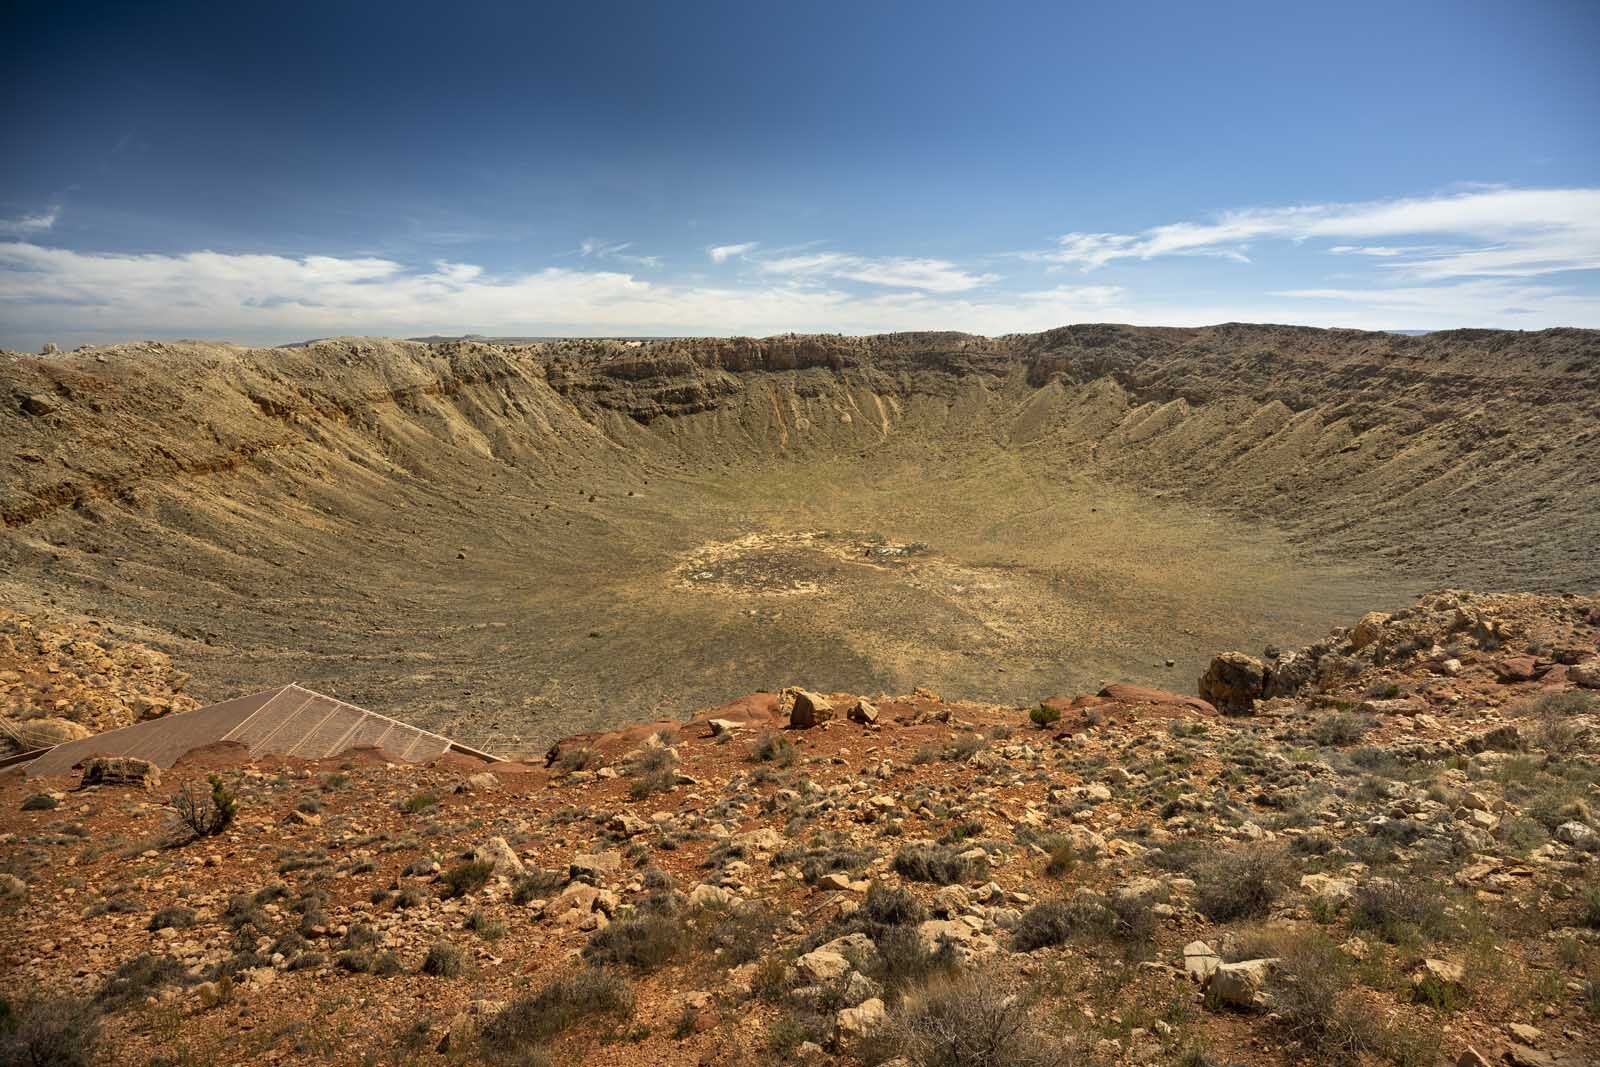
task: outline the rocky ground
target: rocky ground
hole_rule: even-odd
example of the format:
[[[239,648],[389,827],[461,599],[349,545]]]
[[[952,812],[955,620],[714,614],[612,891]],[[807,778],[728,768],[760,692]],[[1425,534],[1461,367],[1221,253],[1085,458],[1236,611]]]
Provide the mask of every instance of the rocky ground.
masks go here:
[[[333,763],[242,763],[226,750],[201,753],[140,785],[0,776],[0,982],[6,1002],[0,1060],[9,1063],[346,1063],[1003,1065],[1337,1063],[1578,1065],[1596,1061],[1600,1030],[1600,598],[1445,591],[1391,616],[1371,614],[1309,647],[1217,656],[1191,696],[1123,685],[1025,708],[963,703],[920,690],[901,698],[792,690],[751,696],[683,722],[655,722],[558,742],[545,763],[394,765],[364,753]],[[25,661],[4,684],[46,697],[114,691],[127,714],[139,714],[138,685],[170,702],[182,676],[11,616],[5,636]],[[39,662],[67,677],[45,689]]]
[[[99,625],[36,620],[27,615],[0,608],[0,756],[41,748],[178,711],[194,710],[200,703],[183,692],[190,675],[174,668],[167,655],[132,641],[110,638]]]

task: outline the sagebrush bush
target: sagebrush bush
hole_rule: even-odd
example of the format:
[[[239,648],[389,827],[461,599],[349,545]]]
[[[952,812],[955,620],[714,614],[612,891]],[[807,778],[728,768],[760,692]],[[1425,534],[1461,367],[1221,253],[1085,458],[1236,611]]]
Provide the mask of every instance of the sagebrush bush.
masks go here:
[[[485,885],[493,872],[493,866],[489,861],[471,860],[452,867],[443,872],[440,877],[449,897],[459,897],[475,891]]]
[[[186,975],[186,968],[176,959],[169,956],[158,956],[147,952],[124,961],[103,983],[95,998],[97,1004],[106,1011],[116,1011],[139,1003],[165,986],[182,982]]]
[[[170,905],[156,911],[147,925],[147,929],[153,932],[168,928],[181,929],[193,926],[197,915],[192,909],[178,905]]]
[[[89,1067],[96,1061],[96,1053],[102,1037],[101,1017],[90,1002],[70,999],[43,1000],[24,1007],[14,1017],[0,1020],[0,1063],[22,1067]]]
[[[1066,1067],[1080,1059],[1074,1046],[1054,1040],[1036,1027],[1026,1006],[1017,998],[1008,996],[993,975],[969,975],[960,978],[936,981],[906,998],[875,1045],[883,1060],[899,1055],[918,1067]]]
[[[517,904],[526,904],[532,900],[547,898],[565,886],[567,879],[561,872],[539,868],[532,868],[516,878],[512,887],[512,901]]]
[[[671,749],[666,747],[642,748],[628,763],[628,772],[632,780],[630,784],[630,796],[637,800],[671,790],[677,783],[677,757]]]
[[[468,969],[467,953],[459,946],[443,940],[430,945],[419,971],[426,975],[449,978],[459,977]]]
[[[1354,744],[1373,728],[1373,721],[1367,717],[1345,712],[1334,712],[1324,716],[1315,723],[1311,731],[1313,739],[1319,744],[1332,747]]]
[[[582,951],[584,958],[592,964],[614,963],[628,966],[644,972],[654,971],[672,960],[686,945],[686,932],[682,922],[657,914],[645,914],[636,917],[617,919],[594,933]]]
[[[771,946],[772,940],[780,925],[781,919],[777,912],[763,904],[753,902],[724,910],[705,910],[700,913],[698,920],[719,964],[730,967],[744,964],[759,959]]]
[[[762,731],[757,737],[753,751],[753,758],[760,762],[771,762],[784,767],[792,765],[797,757],[796,746],[779,732],[768,729]]]
[[[589,1018],[599,1016],[625,1018],[633,1014],[634,998],[625,980],[615,974],[596,968],[586,968],[576,973],[556,978],[533,994],[516,1000],[484,1023],[481,1032],[481,1043],[486,1054],[494,1059],[501,1059],[520,1053],[553,1037]]]
[[[1030,721],[1040,729],[1044,729],[1059,722],[1061,718],[1061,713],[1059,709],[1040,704],[1034,707],[1029,713]]]
[[[1349,909],[1352,928],[1373,931],[1391,944],[1448,939],[1460,933],[1460,925],[1450,916],[1447,897],[1437,884],[1424,879],[1399,882],[1382,879],[1375,879],[1358,887],[1351,900]]]
[[[1214,921],[1221,922],[1264,916],[1280,894],[1290,871],[1289,863],[1281,852],[1260,845],[1224,854],[1202,862],[1195,868],[1194,875],[1197,884],[1196,904],[1199,911]]]
[[[906,845],[897,852],[893,861],[894,870],[903,877],[913,880],[943,885],[962,883],[974,880],[987,872],[987,862],[977,857],[965,858],[963,854],[970,850],[961,846],[940,846],[930,842],[919,842]]]
[[[928,916],[927,909],[906,889],[875,881],[870,884],[860,912],[868,922],[881,926],[914,925],[925,921]]]
[[[1019,951],[1027,952],[1040,948],[1064,944],[1073,939],[1089,935],[1108,936],[1115,931],[1117,918],[1114,912],[1101,901],[1084,898],[1067,901],[1059,900],[1041,902],[1031,907],[1023,914],[1013,933],[1013,945]]]

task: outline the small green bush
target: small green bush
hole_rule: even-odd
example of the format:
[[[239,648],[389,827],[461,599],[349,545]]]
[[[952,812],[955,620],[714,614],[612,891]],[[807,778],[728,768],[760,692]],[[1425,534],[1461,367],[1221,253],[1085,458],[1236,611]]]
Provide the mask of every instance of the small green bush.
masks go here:
[[[417,814],[436,806],[439,802],[439,797],[430,791],[423,791],[410,796],[400,805],[400,809],[407,814]]]
[[[485,885],[493,872],[493,866],[489,861],[471,860],[459,864],[444,871],[441,880],[449,897],[459,897],[475,891]]]
[[[59,803],[56,798],[48,794],[41,793],[31,795],[24,800],[21,806],[21,810],[26,811],[55,810]]]
[[[1031,709],[1029,713],[1030,720],[1037,728],[1044,729],[1059,722],[1062,716],[1059,709],[1040,704]]]
[[[566,883],[566,877],[559,872],[540,868],[535,868],[527,871],[513,882],[512,899],[515,904],[526,904],[532,900],[548,898],[552,894],[564,887]]]

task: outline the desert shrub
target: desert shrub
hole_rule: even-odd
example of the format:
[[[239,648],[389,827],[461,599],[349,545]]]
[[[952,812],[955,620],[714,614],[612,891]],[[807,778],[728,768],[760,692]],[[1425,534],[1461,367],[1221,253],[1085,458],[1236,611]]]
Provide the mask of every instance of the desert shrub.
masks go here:
[[[965,858],[963,854],[971,850],[958,846],[940,846],[930,842],[917,842],[905,846],[896,853],[893,862],[894,870],[903,877],[916,881],[945,885],[975,880],[988,870],[986,860],[977,857]]]
[[[481,1040],[484,1051],[491,1059],[502,1059],[522,1052],[553,1037],[591,1017],[602,1016],[625,1018],[633,1012],[634,998],[625,980],[614,974],[595,968],[586,968],[573,974],[556,978],[533,994],[520,998],[486,1021],[481,1030]]]
[[[468,969],[467,954],[461,947],[446,941],[438,941],[430,946],[420,967],[420,972],[426,975],[449,978],[459,977]]]
[[[1590,929],[1600,930],[1600,885],[1591,885],[1581,892],[1580,901],[1579,922],[1584,926]]]
[[[870,976],[882,984],[889,1002],[893,1003],[907,990],[919,987],[937,977],[947,977],[956,973],[959,963],[954,946],[945,941],[930,949],[912,925],[900,925],[879,929],[873,940],[878,951],[877,958],[870,970]]]
[[[1346,712],[1337,711],[1321,717],[1314,725],[1311,732],[1313,738],[1318,744],[1326,746],[1341,746],[1353,744],[1361,739],[1373,726],[1372,721],[1366,717]]]
[[[586,745],[577,745],[561,749],[558,758],[558,763],[561,769],[567,772],[585,771],[597,768],[603,764],[603,757],[597,749]]]
[[[905,1058],[918,1067],[1062,1067],[1077,1060],[1073,1047],[1057,1042],[1035,1027],[1026,1005],[1007,994],[993,976],[971,975],[953,979],[935,981],[919,992],[908,996],[890,1021],[882,1038],[877,1043],[887,1060],[891,1055]]]
[[[21,806],[22,811],[54,810],[58,805],[56,798],[48,794],[41,793],[31,795],[24,800]]]
[[[1040,704],[1029,711],[1029,720],[1040,729],[1044,729],[1059,722],[1061,718],[1061,713],[1059,709]]]
[[[915,896],[905,889],[874,881],[869,887],[862,905],[861,913],[867,922],[881,926],[915,925],[927,919],[927,910]]]
[[[753,752],[753,758],[759,762],[771,762],[784,767],[792,765],[797,757],[797,747],[779,732],[771,730],[764,730],[758,735]]]
[[[1537,717],[1548,715],[1562,718],[1600,713],[1600,695],[1579,690],[1541,695],[1517,706],[1513,711],[1517,714]]]
[[[152,932],[169,928],[178,929],[187,928],[195,924],[196,914],[192,909],[178,905],[170,905],[155,911],[146,928]]]
[[[942,755],[943,760],[953,762],[966,762],[985,746],[984,738],[977,734],[968,732],[960,734],[951,739],[946,745]]]
[[[800,861],[801,874],[806,884],[815,885],[826,875],[839,872],[852,873],[860,871],[877,855],[871,848],[835,847],[811,848]]]
[[[459,897],[475,891],[487,883],[493,871],[493,866],[489,861],[473,860],[461,863],[446,870],[440,876],[448,897]]]
[[[666,747],[646,747],[629,761],[628,772],[632,780],[630,784],[630,796],[637,800],[670,790],[675,786],[677,774],[676,770],[677,758],[671,749]]]
[[[1199,911],[1214,921],[1225,922],[1243,918],[1255,918],[1264,915],[1279,895],[1289,872],[1289,865],[1281,852],[1259,846],[1244,849],[1205,861],[1195,867],[1194,876],[1197,884],[1196,904]]]
[[[400,809],[407,814],[417,814],[436,806],[439,802],[439,796],[427,790],[414,794],[401,803]]]
[[[334,961],[340,969],[353,973],[389,977],[400,973],[403,968],[397,956],[391,951],[376,951],[370,948],[360,948],[340,953]]]
[[[101,1018],[93,1005],[80,1000],[58,999],[37,1002],[24,1008],[14,1017],[0,1017],[0,1063],[13,1064],[23,1067],[88,1067],[96,1060],[96,1051],[102,1036]]]
[[[1439,1035],[1410,1029],[1399,1023],[1386,1023],[1353,993],[1354,977],[1351,961],[1325,938],[1314,934],[1290,938],[1277,946],[1279,960],[1269,979],[1275,1018],[1287,1038],[1308,1054],[1306,1058],[1318,1062],[1341,1065],[1383,1059],[1401,1067],[1431,1067],[1438,1058]]]
[[[471,912],[464,924],[464,928],[489,941],[497,941],[505,935],[507,927],[503,920],[485,913],[481,909]]]
[[[219,774],[210,774],[207,779],[209,790],[192,781],[185,782],[170,799],[182,824],[187,827],[195,838],[219,834],[229,826],[237,814],[237,801]]]
[[[1350,904],[1350,921],[1353,928],[1373,931],[1391,944],[1452,938],[1460,932],[1460,925],[1450,916],[1446,900],[1437,884],[1421,879],[1403,883],[1384,879],[1375,879],[1357,888]]]
[[[649,973],[670,962],[685,946],[685,928],[680,922],[657,914],[646,914],[641,916],[619,919],[596,931],[583,949],[583,957],[592,964],[616,963]]]
[[[546,898],[566,885],[566,877],[559,872],[540,868],[534,868],[517,877],[512,886],[512,901],[517,904],[526,904],[532,900]]]
[[[703,911],[699,917],[707,942],[714,952],[718,963],[725,966],[738,966],[758,959],[770,948],[772,939],[780,924],[780,916],[766,905],[752,903],[734,908]]]
[[[105,1011],[116,1011],[139,1003],[165,986],[182,982],[186,972],[182,964],[173,957],[142,953],[137,956],[124,961],[103,983],[95,998],[96,1004]]]
[[[366,923],[355,923],[350,926],[341,942],[340,947],[349,950],[374,948],[381,944],[382,936],[376,928]]]
[[[1045,901],[1031,907],[1024,913],[1013,933],[1013,945],[1019,951],[1032,951],[1038,948],[1059,945],[1086,935],[1109,936],[1116,930],[1117,916],[1105,903],[1084,897],[1066,901]]]

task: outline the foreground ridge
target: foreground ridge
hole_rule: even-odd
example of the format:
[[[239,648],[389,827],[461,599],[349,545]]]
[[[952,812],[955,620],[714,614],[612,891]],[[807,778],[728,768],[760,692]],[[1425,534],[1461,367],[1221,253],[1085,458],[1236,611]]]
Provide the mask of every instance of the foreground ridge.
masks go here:
[[[1193,696],[1126,684],[1017,709],[933,694],[758,693],[694,716],[563,738],[541,763],[489,763],[454,752],[411,766],[364,747],[321,761],[211,746],[142,772],[135,760],[78,774],[0,775],[0,839],[5,846],[0,962],[20,1024],[3,1036],[9,1053],[44,1034],[94,1047],[103,1062],[195,1062],[838,1063],[1588,1063],[1600,1042],[1600,763],[1600,597],[1444,590],[1395,613],[1372,613],[1306,647],[1218,655]],[[113,640],[85,646],[11,615],[0,685],[18,725],[81,669],[139,659]],[[169,798],[208,776],[238,805],[230,825],[201,838],[175,820]],[[206,712],[159,712],[153,725]]]

